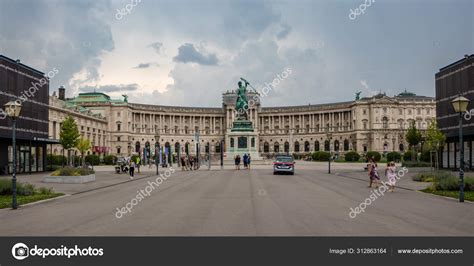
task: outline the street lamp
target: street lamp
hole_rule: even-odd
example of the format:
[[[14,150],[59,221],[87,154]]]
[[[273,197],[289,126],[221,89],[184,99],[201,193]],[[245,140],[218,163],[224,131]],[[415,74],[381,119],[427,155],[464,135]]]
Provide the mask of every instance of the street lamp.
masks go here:
[[[465,113],[470,100],[460,95],[451,102],[455,112],[460,114],[459,115],[459,143],[460,149],[459,147],[460,155],[460,168],[459,173],[460,183],[460,187],[459,202],[464,202],[464,152],[462,122],[463,122],[463,113]]]
[[[12,118],[12,135],[13,157],[13,163],[12,186],[12,209],[17,209],[17,194],[16,163],[17,165],[16,156],[16,119],[19,117],[22,106],[18,101],[10,101],[4,105],[6,113]]]
[[[326,130],[326,134],[329,146],[329,154],[330,154],[328,162],[328,174],[331,174],[331,156],[332,158],[331,151],[331,144],[332,134],[329,129],[329,127],[327,127]]]

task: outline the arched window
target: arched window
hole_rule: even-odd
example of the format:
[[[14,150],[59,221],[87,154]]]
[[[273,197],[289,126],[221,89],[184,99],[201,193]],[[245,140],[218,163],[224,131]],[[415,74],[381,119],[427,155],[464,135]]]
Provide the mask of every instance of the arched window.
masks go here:
[[[216,153],[220,153],[221,151],[221,146],[220,142],[217,142],[215,147],[215,151]]]
[[[399,145],[399,150],[402,152],[404,152],[404,146],[401,142]]]
[[[314,151],[319,151],[320,149],[320,145],[319,141],[315,141]]]
[[[181,143],[177,142],[175,144],[175,152],[178,153],[178,152],[181,153],[180,148],[180,144]]]
[[[230,147],[233,148],[234,146],[234,138],[230,138]]]
[[[349,149],[349,142],[346,138],[344,141],[344,151],[348,151]]]
[[[304,146],[304,150],[305,152],[309,152],[310,150],[310,143],[307,141],[305,141]]]
[[[274,153],[279,153],[279,144],[280,143],[276,142],[274,144]]]
[[[299,143],[297,140],[294,145],[294,150],[295,152],[299,152],[300,150]]]
[[[205,152],[207,155],[210,151],[210,144],[211,143],[207,142],[205,148]]]
[[[336,140],[334,142],[334,149],[335,151],[339,151],[339,142],[340,141]]]
[[[135,145],[135,152],[139,153],[140,151],[140,142],[137,141]]]
[[[330,144],[328,140],[326,140],[324,144],[324,150],[326,151],[330,151]]]
[[[189,144],[190,146],[189,142],[186,142],[185,147],[185,152],[188,156],[189,154]]]
[[[284,151],[285,153],[289,153],[289,145],[290,147],[289,142],[285,142],[284,145]]]
[[[264,149],[263,147],[264,153],[268,153],[269,151],[269,146],[268,142],[265,142],[264,145]]]

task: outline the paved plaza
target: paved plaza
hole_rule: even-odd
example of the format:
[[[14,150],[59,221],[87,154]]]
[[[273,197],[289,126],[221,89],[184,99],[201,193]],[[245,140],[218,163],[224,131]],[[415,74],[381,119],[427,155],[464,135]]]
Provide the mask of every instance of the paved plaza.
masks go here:
[[[350,208],[355,208],[371,194],[362,164],[332,163],[332,174],[327,174],[327,163],[320,163],[297,161],[295,175],[273,175],[271,164],[257,165],[251,170],[236,171],[229,165],[222,170],[214,165],[210,171],[206,168],[198,171],[182,171],[178,168],[154,190],[120,218],[116,218],[116,212],[137,196],[137,191],[144,190],[150,182],[156,180],[155,169],[146,167],[131,181],[126,174],[114,174],[112,166],[96,167],[98,181],[86,184],[41,184],[42,175],[20,176],[19,181],[33,183],[39,186],[53,186],[56,191],[66,193],[65,197],[24,206],[15,211],[8,209],[0,210],[0,236],[110,236],[114,235],[135,236],[474,236],[474,203],[466,202],[462,204],[453,199],[417,192],[428,184],[411,181],[411,176],[418,169],[409,169],[409,173],[403,177],[394,193],[385,193],[354,218],[349,217]],[[163,174],[167,169],[159,169]]]

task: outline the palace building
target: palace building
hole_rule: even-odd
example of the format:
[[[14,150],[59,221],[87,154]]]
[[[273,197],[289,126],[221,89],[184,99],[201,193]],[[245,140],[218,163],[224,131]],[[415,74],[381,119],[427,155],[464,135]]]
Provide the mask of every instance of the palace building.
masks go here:
[[[412,120],[421,131],[425,131],[430,121],[436,117],[434,98],[416,95],[406,91],[392,97],[382,94],[351,101],[327,104],[275,107],[261,107],[260,99],[248,108],[248,115],[255,133],[249,141],[262,157],[267,158],[279,153],[305,154],[316,151],[331,151],[336,154],[343,154],[348,151],[363,153],[370,151],[388,152],[395,151],[404,152],[408,147],[405,138],[405,133]],[[219,158],[221,148],[226,155],[236,148],[237,141],[230,132],[236,116],[235,107],[236,91],[228,91],[222,94],[223,106],[214,108],[169,106],[129,103],[126,97],[120,100],[112,99],[106,94],[98,92],[81,93],[75,98],[66,100],[67,104],[83,108],[89,112],[106,118],[106,130],[104,122],[99,123],[103,140],[97,144],[107,146],[107,153],[120,156],[127,156],[138,153],[146,159],[154,155],[155,147],[162,147],[174,154],[178,151],[190,154],[205,154],[209,152],[213,158]],[[250,91],[247,98],[254,98],[256,92]],[[89,127],[99,129],[99,126]]]

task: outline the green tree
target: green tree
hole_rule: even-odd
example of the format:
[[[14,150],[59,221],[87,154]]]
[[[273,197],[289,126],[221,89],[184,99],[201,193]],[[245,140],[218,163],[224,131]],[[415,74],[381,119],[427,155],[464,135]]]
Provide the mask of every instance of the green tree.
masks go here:
[[[64,121],[63,121],[60,132],[60,144],[62,145],[63,149],[68,151],[68,164],[72,163],[71,162],[70,157],[70,150],[76,147],[80,136],[77,125],[75,121],[71,115],[68,115]]]
[[[416,161],[415,160],[414,156],[416,155],[415,150],[415,146],[419,144],[422,138],[422,135],[420,131],[416,128],[415,121],[412,121],[409,128],[406,133],[406,141],[408,142],[412,149],[412,161]]]
[[[82,138],[80,138],[77,143],[76,146],[76,147],[79,151],[81,154],[81,158],[82,166],[85,167],[85,164],[84,155],[91,147],[91,143],[88,139]]]
[[[428,128],[426,134],[426,145],[429,151],[431,152],[435,152],[435,159],[436,157],[435,163],[435,167],[437,170],[439,166],[438,159],[438,153],[442,147],[443,147],[446,140],[446,136],[441,132],[437,126],[437,122],[434,118],[428,126]]]

